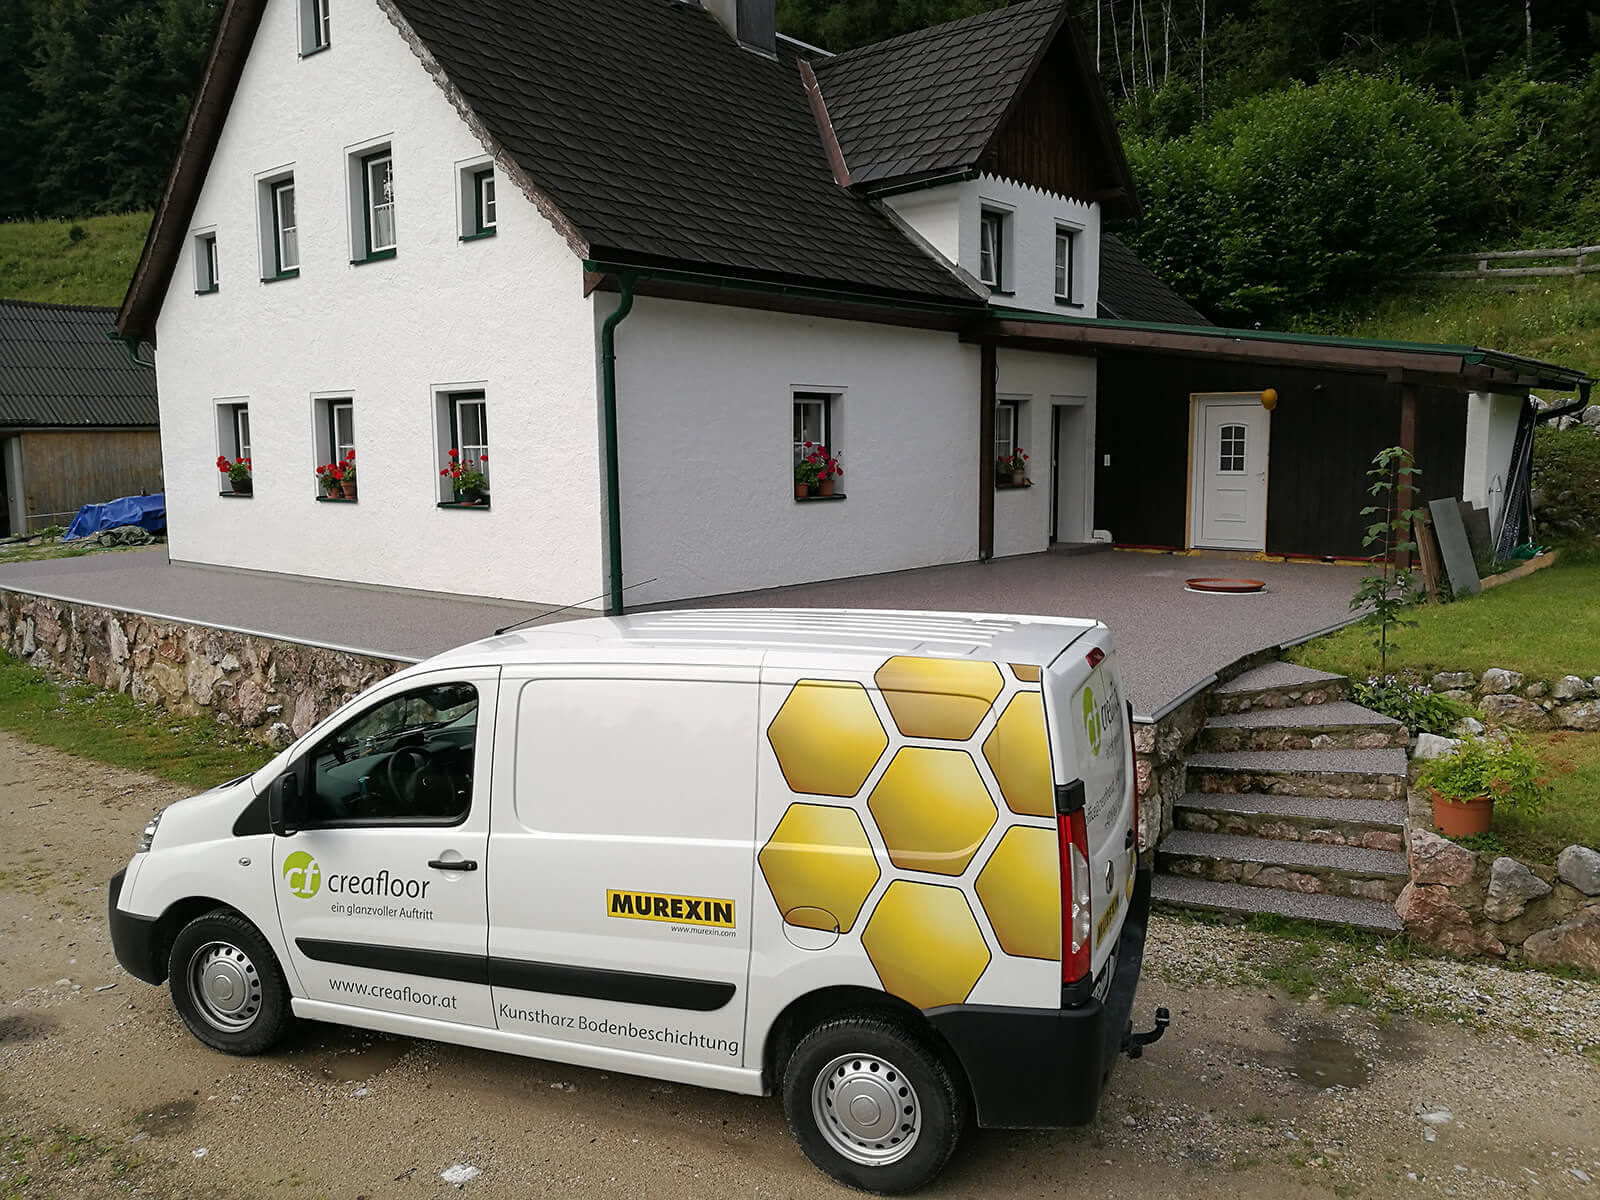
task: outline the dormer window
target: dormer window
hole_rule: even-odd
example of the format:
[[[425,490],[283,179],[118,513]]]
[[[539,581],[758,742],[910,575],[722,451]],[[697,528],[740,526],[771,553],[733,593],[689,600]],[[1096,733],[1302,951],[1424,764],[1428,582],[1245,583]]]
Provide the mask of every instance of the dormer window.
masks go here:
[[[497,228],[496,174],[492,162],[480,159],[457,165],[460,223],[459,237],[462,242],[495,236]]]
[[[981,282],[995,291],[1006,291],[1005,266],[1007,213],[985,209],[981,213],[979,268]]]
[[[331,0],[300,0],[300,29],[301,55],[305,56],[327,48],[330,44],[330,16],[329,7]]]
[[[1078,298],[1076,280],[1078,239],[1079,231],[1070,227],[1057,226],[1055,234],[1054,295],[1057,302],[1065,306],[1083,307]]]

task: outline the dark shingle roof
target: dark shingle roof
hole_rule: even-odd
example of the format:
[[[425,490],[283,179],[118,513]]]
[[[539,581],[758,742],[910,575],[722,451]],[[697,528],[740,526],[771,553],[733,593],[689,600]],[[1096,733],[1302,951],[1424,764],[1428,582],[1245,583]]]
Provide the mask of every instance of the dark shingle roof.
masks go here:
[[[1159,278],[1117,237],[1102,229],[1100,245],[1100,273],[1098,297],[1098,315],[1103,318],[1126,321],[1189,325],[1212,325],[1208,319]]]
[[[591,259],[667,264],[843,289],[976,303],[974,292],[893,226],[870,202],[836,185],[791,45],[781,43],[777,61],[742,49],[706,9],[678,0],[398,0],[396,5],[488,130],[587,241]]]
[[[156,372],[133,362],[122,345],[111,341],[116,309],[0,300],[0,427],[82,426],[99,427],[157,426]]]
[[[963,169],[975,166],[1063,17],[1061,0],[1029,0],[986,13],[909,34],[817,62],[815,70],[853,185]]]

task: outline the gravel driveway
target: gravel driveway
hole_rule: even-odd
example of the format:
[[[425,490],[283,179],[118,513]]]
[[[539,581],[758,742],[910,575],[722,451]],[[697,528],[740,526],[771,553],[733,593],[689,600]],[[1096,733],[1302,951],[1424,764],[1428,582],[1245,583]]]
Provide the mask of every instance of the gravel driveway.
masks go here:
[[[474,1196],[690,1197],[847,1195],[809,1167],[787,1133],[778,1103],[307,1023],[273,1056],[237,1060],[206,1050],[183,1030],[166,994],[121,974],[110,954],[103,912],[106,877],[124,862],[147,815],[180,794],[170,785],[0,736],[0,1195],[6,1197],[147,1195],[207,1197],[427,1197],[457,1194],[440,1174],[459,1165],[479,1171],[459,1191]],[[930,1195],[1222,1198],[1600,1196],[1600,985],[1490,967],[1421,960],[1377,962],[1370,947],[1308,948],[1282,936],[1162,919],[1154,930],[1140,1013],[1165,1003],[1175,1015],[1171,1032],[1140,1061],[1119,1064],[1095,1127],[1073,1132],[972,1131]],[[1319,971],[1364,1006],[1330,1005],[1302,992]]]

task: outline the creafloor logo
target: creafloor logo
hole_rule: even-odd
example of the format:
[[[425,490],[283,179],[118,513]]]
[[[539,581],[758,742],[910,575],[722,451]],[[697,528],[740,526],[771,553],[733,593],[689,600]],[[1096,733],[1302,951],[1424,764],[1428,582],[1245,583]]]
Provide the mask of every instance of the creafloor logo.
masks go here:
[[[283,862],[282,875],[289,889],[296,897],[309,899],[317,894],[321,886],[321,874],[318,862],[306,851],[297,851],[287,856]]]
[[[1083,690],[1083,717],[1086,734],[1089,740],[1092,755],[1096,756],[1100,754],[1102,734],[1100,716],[1097,709],[1093,688],[1086,686]]]

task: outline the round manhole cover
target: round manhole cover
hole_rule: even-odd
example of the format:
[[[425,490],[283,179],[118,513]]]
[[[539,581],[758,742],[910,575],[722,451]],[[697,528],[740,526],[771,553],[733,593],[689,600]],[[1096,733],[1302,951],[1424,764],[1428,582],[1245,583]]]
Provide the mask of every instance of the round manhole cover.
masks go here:
[[[1265,581],[1245,578],[1227,578],[1201,577],[1186,579],[1186,589],[1197,592],[1227,594],[1243,594],[1261,592],[1266,589]]]

